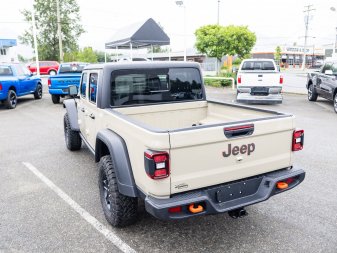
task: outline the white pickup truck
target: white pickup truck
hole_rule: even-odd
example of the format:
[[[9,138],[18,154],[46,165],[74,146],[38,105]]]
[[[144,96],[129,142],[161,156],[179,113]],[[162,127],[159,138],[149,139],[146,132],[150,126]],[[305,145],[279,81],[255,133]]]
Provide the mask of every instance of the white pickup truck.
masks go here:
[[[245,103],[266,104],[273,104],[282,103],[282,99],[283,99],[281,94],[283,81],[283,77],[279,71],[279,70],[273,59],[249,59],[243,61],[240,66],[238,71],[237,80],[237,101]]]

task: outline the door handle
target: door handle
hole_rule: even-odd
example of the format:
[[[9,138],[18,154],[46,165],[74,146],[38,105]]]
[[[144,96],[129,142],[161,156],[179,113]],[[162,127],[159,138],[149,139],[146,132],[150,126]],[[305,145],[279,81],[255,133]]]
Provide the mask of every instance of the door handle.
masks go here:
[[[81,108],[81,112],[85,112],[85,108]]]
[[[92,119],[95,119],[95,115],[92,113],[88,116]]]

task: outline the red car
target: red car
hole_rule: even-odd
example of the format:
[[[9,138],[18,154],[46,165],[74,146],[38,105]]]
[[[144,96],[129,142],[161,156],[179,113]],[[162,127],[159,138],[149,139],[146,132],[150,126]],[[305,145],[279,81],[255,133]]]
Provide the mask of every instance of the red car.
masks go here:
[[[42,75],[55,75],[57,72],[59,68],[59,63],[56,61],[39,61],[40,73]],[[34,62],[27,66],[32,73],[37,72],[36,63]]]

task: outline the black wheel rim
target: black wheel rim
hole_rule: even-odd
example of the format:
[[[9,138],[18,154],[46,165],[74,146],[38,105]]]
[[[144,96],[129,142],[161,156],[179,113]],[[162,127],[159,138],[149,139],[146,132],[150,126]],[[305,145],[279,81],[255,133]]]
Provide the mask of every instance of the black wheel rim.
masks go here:
[[[13,92],[11,92],[10,95],[9,99],[10,101],[11,106],[14,107],[16,106],[17,102],[16,94]]]
[[[108,210],[111,210],[110,193],[108,181],[106,176],[104,172],[102,178],[102,180],[101,185],[102,183],[102,188],[103,192],[104,202]]]

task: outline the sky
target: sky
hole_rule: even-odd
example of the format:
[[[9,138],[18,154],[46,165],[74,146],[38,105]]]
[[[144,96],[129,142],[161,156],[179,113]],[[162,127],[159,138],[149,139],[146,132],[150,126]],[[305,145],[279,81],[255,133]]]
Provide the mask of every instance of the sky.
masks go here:
[[[309,26],[309,34],[308,45],[314,45],[318,46],[333,43],[337,25],[337,11],[331,11],[330,7],[334,6],[337,10],[337,1],[325,0],[284,0],[280,1],[262,0],[238,0],[234,1],[220,0],[219,25],[245,25],[257,35],[257,41],[255,49],[259,51],[274,48],[278,45],[291,45],[295,43],[303,46],[305,29],[304,20],[304,6],[312,4],[314,9]],[[97,0],[93,1],[83,0],[77,0],[80,7],[81,22],[86,32],[79,39],[80,47],[90,46],[97,50],[104,50],[104,44],[120,29],[133,23],[152,18],[161,25],[171,39],[171,47],[173,51],[182,51],[184,35],[184,8],[177,6],[174,0]],[[192,48],[195,42],[194,31],[201,26],[217,23],[218,0],[184,0],[186,15],[186,43],[188,48]],[[28,26],[23,20],[20,10],[31,8],[33,0],[14,0],[6,1],[2,0],[0,13],[0,38],[17,38]],[[18,53],[28,56],[31,52],[30,48],[19,45]]]

